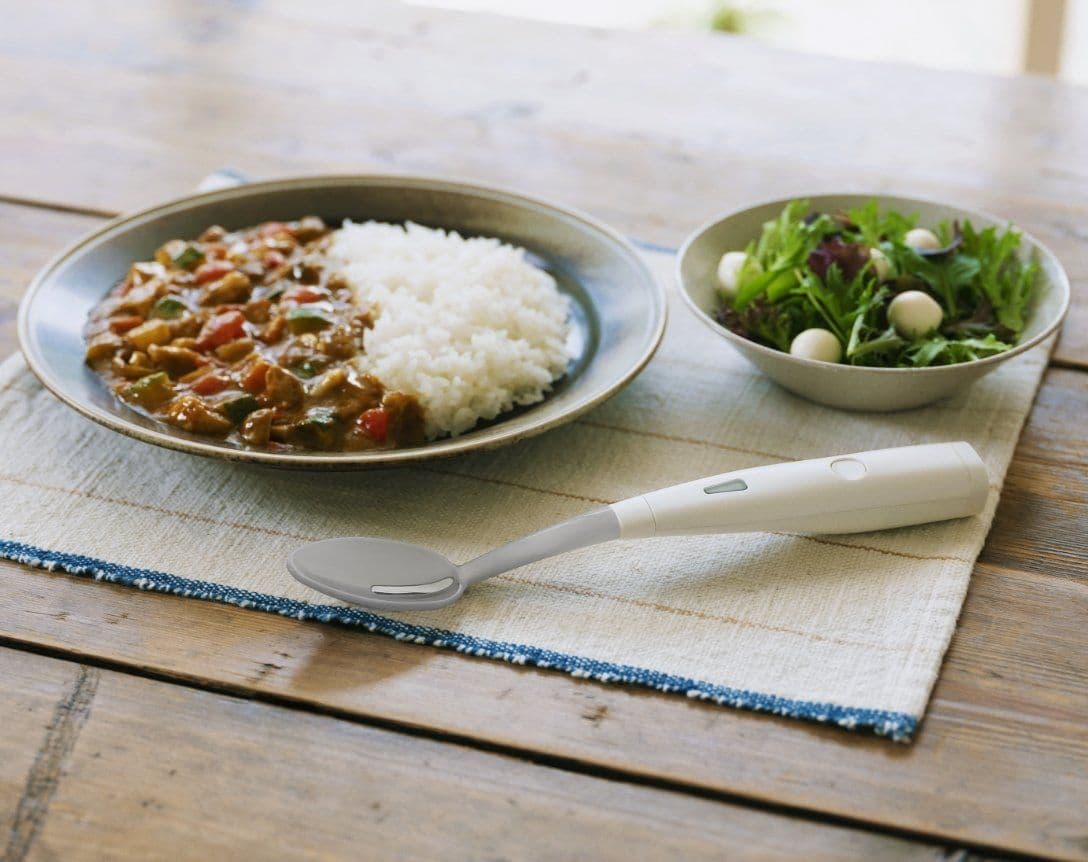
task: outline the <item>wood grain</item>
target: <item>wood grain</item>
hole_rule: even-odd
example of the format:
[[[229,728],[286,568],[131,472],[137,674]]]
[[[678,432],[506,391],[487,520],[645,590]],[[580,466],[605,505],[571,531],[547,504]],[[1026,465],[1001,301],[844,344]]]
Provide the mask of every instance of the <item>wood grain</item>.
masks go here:
[[[508,184],[588,210],[632,234],[671,246],[712,213],[772,197],[849,188],[932,196],[1004,214],[1054,247],[1074,281],[1074,305],[1054,359],[1069,368],[1088,368],[1088,307],[1081,286],[1088,273],[1088,91],[1030,79],[1010,80],[783,54],[727,38],[600,32],[380,4],[342,3],[333,24],[286,0],[88,5],[69,0],[46,17],[31,3],[6,10],[0,41],[0,196],[96,210],[96,217],[0,203],[0,354],[13,348],[16,297],[37,266],[105,215],[187,192],[201,175],[228,163],[260,176],[343,170],[431,172]],[[201,834],[204,797],[257,792],[270,807],[269,835],[292,821],[288,774],[246,742],[216,783],[200,779],[218,768],[190,740],[232,751],[248,721],[300,762],[299,721],[326,728],[329,740],[360,746],[326,776],[349,800],[359,798],[353,772],[409,743],[438,746],[432,762],[519,783],[556,835],[563,833],[549,785],[555,770],[423,739],[374,741],[357,722],[372,722],[530,757],[544,763],[733,800],[756,800],[976,845],[1056,857],[1088,858],[1088,773],[1085,525],[1088,521],[1088,375],[1051,369],[1019,447],[922,733],[910,748],[817,727],[415,647],[362,633],[0,565],[0,635],[6,642],[290,706],[280,709],[103,672],[90,713],[78,710],[90,682],[65,663],[32,657],[41,684],[6,677],[0,702],[0,817],[34,824],[40,854],[73,855],[84,829],[121,853],[150,853],[153,832]],[[574,784],[575,823],[589,834],[617,833],[616,846],[639,859],[657,842],[624,813],[664,804],[680,830],[694,803],[730,823],[715,837],[771,853],[804,845],[833,856],[901,852],[856,835],[809,838],[794,819],[654,790],[630,803],[610,794],[623,785],[584,776],[561,776]],[[160,812],[115,795],[116,775],[131,773],[152,801],[160,785],[151,739],[163,714],[191,773]],[[197,849],[213,854],[259,808],[234,802]],[[108,772],[87,761],[70,790],[64,775],[91,732],[111,746]],[[19,818],[8,797],[32,785],[53,789],[47,819]],[[516,849],[510,830],[523,822],[521,803],[493,811],[501,846]],[[125,817],[77,819],[105,794]],[[332,853],[350,847],[329,821],[317,828]],[[422,774],[404,772],[389,798],[405,798],[405,786],[426,787]],[[598,794],[607,801],[604,819],[588,823],[585,811]],[[141,734],[118,735],[114,722],[131,721]],[[299,714],[300,709],[334,713],[341,721]],[[698,857],[706,843],[672,848]],[[367,841],[386,833],[365,819]],[[443,799],[456,799],[461,786],[445,783]]]
[[[568,759],[589,768],[711,793],[799,807],[864,822],[936,835],[946,840],[1077,859],[1088,852],[1082,813],[1088,806],[1088,735],[1082,722],[1088,679],[1083,659],[1088,600],[1083,553],[1083,525],[1088,517],[1088,485],[1081,457],[1088,447],[1088,375],[1052,369],[1023,436],[991,538],[976,569],[964,611],[921,732],[909,748],[776,718],[747,714],[634,689],[603,685],[406,644],[335,626],[307,624],[234,608],[169,598],[0,563],[0,628],[11,641],[302,707],[494,745],[543,760]]]
[[[850,188],[928,196],[996,211],[1052,243],[1078,283],[1088,272],[1088,170],[1088,91],[1041,80],[988,77],[782,53],[724,36],[607,32],[377,3],[339,3],[335,18],[311,15],[286,0],[266,0],[234,7],[205,2],[132,4],[117,0],[90,5],[70,0],[46,17],[31,3],[12,10],[0,35],[0,154],[0,194],[118,212],[189,192],[197,178],[228,163],[260,177],[332,171],[431,172],[508,184],[580,207],[644,239],[674,245],[711,214],[774,197]],[[1088,308],[1078,301],[1057,358],[1088,365]]]
[[[38,808],[34,828],[13,832],[5,859],[235,859],[244,846],[246,858],[307,859],[321,858],[412,859],[461,858],[528,859],[719,859],[725,851],[731,858],[790,859],[803,846],[808,858],[941,859],[941,847],[531,765],[509,757],[107,671],[99,671],[42,656],[2,648],[0,672],[13,696],[0,701],[0,714],[15,758],[1,766],[0,804],[48,791],[48,804]],[[22,782],[7,779],[35,749],[39,755]],[[56,720],[43,732],[42,719],[49,715],[76,717]]]
[[[69,663],[45,660],[18,659],[20,666],[34,665],[38,672],[32,675],[8,675],[9,657],[16,654],[3,649],[0,653],[0,676],[3,680],[3,695],[0,700],[0,859],[22,860],[43,823],[55,792],[60,772],[67,764],[73,742],[86,719],[85,705],[98,672]]]
[[[102,219],[35,208],[0,203],[0,301],[0,357],[5,357],[17,349],[16,320],[18,305],[25,288],[36,271],[74,239],[101,223]]]

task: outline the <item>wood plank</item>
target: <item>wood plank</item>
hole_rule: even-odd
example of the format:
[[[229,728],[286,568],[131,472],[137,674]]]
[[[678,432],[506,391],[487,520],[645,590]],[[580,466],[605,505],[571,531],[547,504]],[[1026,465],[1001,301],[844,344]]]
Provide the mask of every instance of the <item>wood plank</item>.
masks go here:
[[[685,142],[715,147],[719,157],[704,172],[736,159],[811,179],[825,169],[859,178],[892,176],[978,188],[993,185],[1059,201],[1088,199],[1088,177],[1062,175],[1084,151],[1077,129],[1088,94],[1077,87],[1042,81],[929,70],[784,52],[715,35],[605,31],[383,3],[340,2],[326,17],[311,14],[286,0],[267,0],[245,12],[206,0],[187,4],[133,4],[111,0],[94,8],[69,0],[63,11],[47,16],[32,8],[14,9],[0,40],[0,52],[35,80],[66,80],[74,91],[42,91],[34,101],[7,95],[17,108],[7,135],[89,160],[85,147],[109,142],[123,167],[99,159],[79,165],[55,165],[64,175],[3,165],[4,192],[57,190],[57,199],[125,209],[147,195],[147,179],[167,177],[178,192],[188,189],[190,164],[124,158],[128,148],[154,146],[156,153],[251,154],[266,163],[324,165],[335,159],[355,164],[362,158],[403,166],[431,147],[475,141],[478,165],[501,160],[504,171],[527,175],[526,164],[490,148],[488,136],[503,127],[536,130],[537,124],[610,138],[639,137],[638,146]],[[386,113],[407,117],[418,113],[453,122],[442,144],[399,123],[390,150],[377,150]],[[831,113],[822,98],[830,84],[842,96]],[[314,121],[344,107],[352,111],[321,127]],[[171,98],[162,98],[161,80],[171,81]],[[789,117],[794,134],[782,134],[782,117]],[[271,46],[278,46],[280,62],[267,62]],[[564,157],[539,146],[542,159]],[[77,189],[63,185],[74,174],[80,179]],[[244,96],[274,95],[255,104]],[[892,95],[899,111],[883,110]],[[48,130],[65,133],[51,145]],[[252,123],[255,136],[239,134]]]
[[[490,858],[515,859],[719,859],[725,851],[733,858],[793,858],[798,846],[811,858],[943,859],[941,848],[908,840],[581,775],[450,744],[79,665],[4,648],[0,652],[3,727],[23,731],[10,740],[0,738],[0,752],[11,746],[16,757],[1,766],[0,803],[6,807],[25,790],[49,789],[33,834],[15,833],[4,859],[191,859],[225,858],[243,851],[246,858],[349,858],[363,853],[367,859]],[[40,764],[26,769],[26,780],[13,787],[6,776],[25,766],[19,759],[35,749],[53,765],[46,777]],[[74,715],[67,724],[57,721],[39,749],[43,714]]]
[[[632,234],[674,245],[711,214],[776,196],[846,188],[928,195],[994,210],[1052,241],[1076,280],[1088,274],[1088,239],[1081,225],[1088,205],[1087,91],[1040,80],[998,78],[783,53],[721,36],[607,32],[401,6],[343,3],[336,28],[285,0],[268,0],[244,12],[215,4],[131,4],[118,0],[89,7],[71,0],[65,9],[43,17],[31,3],[17,8],[0,35],[0,154],[0,193],[119,211],[188,192],[201,175],[229,163],[263,177],[334,170],[436,172],[510,184],[587,209]],[[1078,300],[1057,358],[1088,366],[1088,305]],[[825,109],[828,92],[838,92],[834,112]]]
[[[38,673],[17,678],[6,675],[5,651],[0,652],[0,800],[0,859],[21,860],[39,830],[61,772],[67,763],[73,739],[86,716],[85,705],[88,693],[93,687],[97,671],[64,662],[28,659],[21,664],[33,664]]]
[[[37,270],[68,244],[97,225],[102,223],[102,219],[29,207],[0,203],[0,313],[0,357],[5,358],[17,349],[16,320],[18,305],[26,286]]]
[[[1088,483],[1081,459],[1088,448],[1088,375],[1052,369],[1024,434],[993,533],[973,578],[963,615],[921,732],[911,747],[777,718],[753,715],[646,691],[604,685],[405,644],[340,627],[306,624],[234,608],[159,596],[6,564],[0,566],[0,628],[9,640],[337,714],[427,730],[548,759],[559,757],[619,774],[715,793],[787,805],[962,842],[1051,856],[1083,857],[1088,849],[1082,814],[1088,807],[1088,735],[1083,722],[1088,676],[1084,663],[1084,619],[1088,617],[1088,574],[1083,556],[1083,526],[1088,516]]]
[[[1085,556],[1088,491],[1088,378],[1083,372],[1051,369],[1047,373],[1010,466],[995,520],[980,560],[1011,569],[1064,579],[1088,587],[1088,563]]]

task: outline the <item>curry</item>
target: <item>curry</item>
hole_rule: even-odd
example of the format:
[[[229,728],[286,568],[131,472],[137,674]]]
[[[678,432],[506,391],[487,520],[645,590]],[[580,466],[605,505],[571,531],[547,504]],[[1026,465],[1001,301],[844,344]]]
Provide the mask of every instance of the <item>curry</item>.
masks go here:
[[[320,218],[309,216],[293,222],[269,222],[233,232],[212,225],[195,240],[172,239],[156,251],[153,260],[134,263],[126,276],[91,313],[85,330],[86,360],[122,401],[154,418],[194,433],[254,449],[347,451],[413,446],[424,442],[424,414],[419,402],[407,393],[386,390],[378,379],[357,372],[353,361],[363,350],[363,335],[373,322],[370,310],[356,306],[350,284],[328,264],[324,252],[331,231]]]

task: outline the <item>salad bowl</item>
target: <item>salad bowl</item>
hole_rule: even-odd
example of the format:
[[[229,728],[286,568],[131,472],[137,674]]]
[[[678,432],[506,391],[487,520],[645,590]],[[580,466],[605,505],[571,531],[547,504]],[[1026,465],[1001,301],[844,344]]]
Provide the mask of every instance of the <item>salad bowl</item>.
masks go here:
[[[683,298],[695,315],[766,375],[790,392],[829,406],[857,411],[893,411],[918,407],[952,395],[1004,363],[1040,344],[1058,329],[1068,309],[1070,294],[1069,278],[1053,253],[1034,237],[1022,230],[1019,254],[1023,260],[1034,259],[1039,264],[1035,294],[1025,314],[1025,326],[1016,343],[1006,351],[968,362],[916,368],[859,366],[801,358],[741,336],[719,323],[714,316],[719,303],[717,268],[722,255],[728,251],[742,249],[759,236],[764,223],[776,217],[793,198],[772,201],[720,216],[698,228],[684,243],[677,258],[677,276]],[[982,212],[917,198],[863,194],[805,195],[813,211],[830,213],[855,209],[874,199],[879,208],[917,216],[917,225],[929,226],[944,222],[969,220],[978,230],[992,226],[1004,229],[1010,221]]]

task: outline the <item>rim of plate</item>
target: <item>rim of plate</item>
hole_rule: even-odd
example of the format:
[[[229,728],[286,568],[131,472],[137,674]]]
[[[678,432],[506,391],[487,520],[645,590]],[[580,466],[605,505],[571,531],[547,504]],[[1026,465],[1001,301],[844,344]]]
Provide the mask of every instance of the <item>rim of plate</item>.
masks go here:
[[[48,261],[32,279],[20,304],[17,322],[17,335],[21,353],[33,374],[59,400],[83,416],[123,435],[169,449],[213,458],[304,469],[376,467],[444,457],[494,448],[539,434],[569,422],[612,397],[638,375],[654,355],[664,335],[667,318],[666,292],[633,244],[621,233],[579,210],[501,186],[420,174],[320,174],[250,182],[222,189],[182,196],[112,219],[76,240]],[[499,421],[479,436],[446,437],[419,447],[338,454],[315,452],[273,452],[230,448],[175,436],[165,431],[141,427],[117,415],[67,395],[61,382],[48,373],[30,348],[29,325],[30,309],[35,296],[60,264],[102,236],[118,228],[152,220],[195,203],[212,203],[262,191],[331,184],[360,185],[407,185],[457,193],[482,194],[532,208],[541,208],[575,221],[613,241],[633,259],[651,287],[656,320],[639,356],[621,376],[599,391],[581,399],[555,415],[534,422],[504,429],[505,422]],[[547,398],[532,408],[546,404]]]
[[[1035,236],[1008,219],[1003,219],[985,210],[962,207],[942,201],[892,193],[846,192],[816,192],[766,200],[722,213],[704,222],[689,234],[677,253],[673,270],[684,302],[702,322],[731,342],[778,359],[784,358],[792,362],[837,373],[873,373],[895,375],[912,375],[949,373],[950,369],[998,364],[1036,346],[1054,333],[1065,319],[1071,302],[1071,287],[1066,270],[1052,250]],[[1044,255],[1053,261],[1060,277],[1054,284],[1062,293],[1059,312],[1042,331],[1026,341],[1019,342],[1008,350],[988,357],[950,365],[911,368],[845,365],[841,363],[828,363],[796,356],[742,337],[720,324],[695,302],[687,289],[682,273],[682,264],[690,248],[703,234],[723,221],[762,207],[788,203],[792,200],[826,198],[830,197],[865,197],[875,199],[895,198],[959,211],[965,215],[976,216],[1013,226]]]

